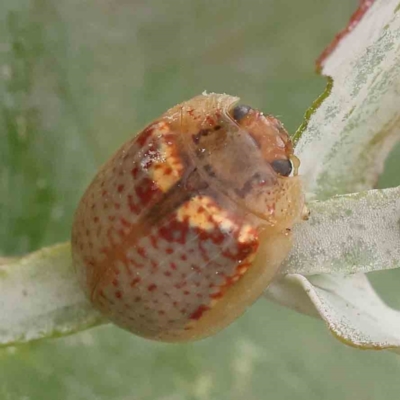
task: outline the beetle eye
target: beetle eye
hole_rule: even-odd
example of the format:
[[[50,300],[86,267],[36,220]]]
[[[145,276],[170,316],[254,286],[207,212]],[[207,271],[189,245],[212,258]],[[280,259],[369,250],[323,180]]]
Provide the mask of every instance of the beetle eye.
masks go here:
[[[275,172],[276,172],[280,175],[288,177],[292,171],[292,164],[290,160],[288,159],[277,159],[272,162],[271,165]]]
[[[233,118],[237,121],[239,121],[247,115],[252,109],[250,106],[244,105],[237,105],[237,106],[233,108],[232,113]]]

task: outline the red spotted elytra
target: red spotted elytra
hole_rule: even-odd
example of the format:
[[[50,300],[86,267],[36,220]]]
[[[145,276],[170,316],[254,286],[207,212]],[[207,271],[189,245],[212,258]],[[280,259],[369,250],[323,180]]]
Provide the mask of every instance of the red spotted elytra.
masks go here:
[[[229,324],[257,299],[273,278],[291,246],[291,227],[301,217],[304,203],[300,180],[296,173],[292,176],[293,149],[288,134],[278,120],[250,107],[237,104],[239,98],[218,94],[203,94],[170,109],[122,147],[100,170],[81,200],[75,216],[72,237],[72,248],[74,264],[84,289],[92,304],[116,324],[134,333],[150,339],[174,342],[193,340],[211,335]]]

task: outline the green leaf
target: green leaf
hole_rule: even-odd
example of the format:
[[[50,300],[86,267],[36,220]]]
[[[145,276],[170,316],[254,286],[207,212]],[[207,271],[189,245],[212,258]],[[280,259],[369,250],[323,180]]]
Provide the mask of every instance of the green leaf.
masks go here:
[[[400,82],[400,23],[396,0],[377,0],[350,34],[341,40],[333,52],[324,62],[321,72],[332,80],[330,92],[316,112],[311,115],[306,128],[296,145],[296,152],[302,163],[300,170],[306,184],[306,188],[312,198],[325,199],[335,195],[361,191],[372,188],[376,183],[382,171],[387,155],[399,138],[400,110],[397,105],[399,100],[398,89]]]
[[[310,212],[310,219],[306,222],[298,224],[293,230],[294,246],[282,269],[283,273],[310,275],[326,273],[334,273],[350,274],[358,272],[369,272],[400,267],[400,188],[374,190],[334,197],[326,201],[315,201],[308,204]]]
[[[383,302],[375,292],[364,274],[358,274],[346,276],[330,274],[312,276],[307,279],[300,275],[288,275],[286,279],[294,282],[302,287],[334,335],[346,344],[365,349],[373,349],[378,350],[388,348],[400,348],[400,312],[390,308]]]
[[[324,61],[322,73],[331,77],[332,89],[322,104],[309,119],[307,127],[298,142],[297,149],[303,163],[301,171],[310,198],[325,199],[336,194],[349,193],[372,188],[376,183],[388,153],[399,138],[400,111],[398,107],[400,79],[400,23],[398,1],[377,0],[350,34],[340,41],[335,50]],[[330,274],[307,276],[288,274],[265,292],[267,297],[306,314],[314,315],[315,311],[304,294],[306,294],[322,319],[326,321],[332,332],[344,342],[356,347],[376,349],[399,347],[400,313],[391,309],[379,298],[364,275],[346,276],[333,274],[338,271],[349,273],[398,267],[399,219],[398,188],[381,193],[372,191],[364,194],[356,194],[331,200],[332,208],[325,209],[325,216],[317,214],[315,221],[318,226],[311,237],[301,237],[288,264],[292,264],[297,261],[303,265],[303,272],[314,273],[328,272]],[[364,197],[365,203],[360,202],[353,210],[347,201]],[[293,288],[293,280],[302,287],[305,293]],[[390,196],[394,202],[387,202]],[[307,255],[301,254],[305,248]],[[284,298],[292,290],[292,295]]]
[[[41,250],[23,258],[9,261],[4,260],[0,266],[0,285],[1,301],[0,318],[1,322],[0,331],[0,345],[14,345],[46,337],[54,337],[69,334],[102,323],[103,319],[91,306],[86,300],[78,285],[77,278],[72,266],[70,244],[63,244]]]

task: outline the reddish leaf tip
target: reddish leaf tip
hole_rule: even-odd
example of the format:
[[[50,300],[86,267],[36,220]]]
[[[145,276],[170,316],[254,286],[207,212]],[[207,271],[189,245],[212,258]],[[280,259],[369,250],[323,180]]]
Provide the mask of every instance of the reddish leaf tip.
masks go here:
[[[354,30],[354,29],[362,19],[365,14],[375,1],[376,0],[360,0],[359,6],[356,10],[352,15],[346,27],[336,35],[332,41],[328,46],[322,53],[316,61],[316,69],[319,74],[322,69],[326,60],[333,52],[336,48],[341,40],[347,35]]]

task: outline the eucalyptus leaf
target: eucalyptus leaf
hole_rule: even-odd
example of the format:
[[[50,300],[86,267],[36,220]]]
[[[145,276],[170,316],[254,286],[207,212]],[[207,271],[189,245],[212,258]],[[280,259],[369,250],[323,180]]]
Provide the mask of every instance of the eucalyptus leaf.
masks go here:
[[[289,275],[285,278],[302,286],[312,302],[334,335],[346,344],[365,349],[400,348],[400,311],[394,310],[386,305],[375,292],[364,274],[346,275],[324,274],[305,278],[300,275]]]
[[[400,82],[400,18],[398,1],[377,0],[366,13],[354,29],[340,41],[332,53],[323,61],[322,73],[330,76],[329,92],[322,104],[311,116],[304,132],[298,142],[297,149],[303,163],[301,169],[309,198],[324,199],[337,194],[349,193],[372,188],[376,182],[388,153],[399,137],[400,111],[398,107]],[[310,276],[288,275],[279,281],[278,286],[267,292],[267,297],[311,315],[310,305],[297,290],[292,298],[283,299],[281,294],[293,289],[293,280],[300,284],[323,320],[327,322],[334,335],[346,343],[356,347],[376,349],[395,348],[400,345],[398,333],[400,328],[399,313],[388,307],[375,292],[363,274],[352,276],[334,274],[339,270],[351,272],[398,267],[399,222],[397,197],[399,189],[391,189],[381,193],[372,191],[365,194],[356,194],[330,200],[337,205],[320,220],[315,219],[316,224],[321,224],[310,244],[307,257],[300,253],[303,245],[294,250],[298,262],[303,263],[304,272],[330,272],[326,274]],[[365,203],[360,202],[353,212],[342,207],[346,200],[364,197]],[[392,196],[393,204],[388,204],[386,195]],[[338,217],[343,224],[342,228],[337,225]],[[295,255],[287,263],[295,263]],[[355,258],[360,262],[357,269]],[[379,214],[385,208],[387,213]]]
[[[310,117],[296,147],[296,153],[302,162],[300,172],[306,184],[306,189],[311,198],[325,199],[335,195],[367,190],[373,187],[383,169],[385,159],[400,136],[399,126],[400,122],[399,94],[400,82],[400,15],[397,0],[376,0],[353,30],[340,41],[334,51],[324,61],[321,73],[334,81],[328,85],[330,91],[320,106]]]
[[[297,225],[293,230],[294,242],[293,248],[282,269],[282,273],[295,273],[303,275],[309,275],[327,273],[336,273],[349,274],[357,272],[368,272],[396,268],[400,267],[400,187],[391,189],[375,190],[333,197],[326,201],[315,201],[309,203],[310,219]]]
[[[364,274],[343,275],[334,274],[324,274],[305,277],[299,274],[289,274],[273,283],[266,291],[265,296],[270,299],[308,315],[322,318],[336,338],[344,343],[357,348],[378,350],[385,349],[394,349],[399,351],[400,345],[400,312],[388,307],[375,292],[367,278]]]
[[[14,345],[46,337],[55,337],[72,333],[102,323],[103,319],[91,306],[87,301],[78,284],[76,274],[72,266],[71,252],[70,245],[67,243],[43,249],[28,256],[16,260],[4,261],[0,266],[0,345]]]

